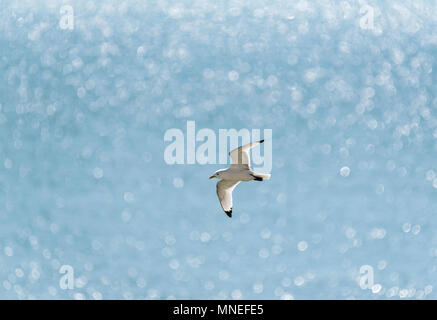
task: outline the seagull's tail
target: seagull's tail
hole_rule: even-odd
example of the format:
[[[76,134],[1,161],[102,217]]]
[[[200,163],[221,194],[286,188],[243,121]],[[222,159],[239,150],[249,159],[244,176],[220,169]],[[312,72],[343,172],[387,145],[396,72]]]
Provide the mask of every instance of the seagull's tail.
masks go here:
[[[271,179],[270,178],[271,175],[270,174],[256,173],[251,174],[254,176],[255,180],[260,181]]]

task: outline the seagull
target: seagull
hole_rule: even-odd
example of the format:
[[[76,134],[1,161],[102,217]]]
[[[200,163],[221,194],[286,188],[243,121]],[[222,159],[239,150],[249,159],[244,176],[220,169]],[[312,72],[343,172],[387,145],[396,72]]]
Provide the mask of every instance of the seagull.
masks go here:
[[[215,172],[209,179],[217,178],[221,180],[216,185],[217,194],[221,205],[228,217],[232,218],[232,193],[235,187],[242,181],[249,181],[253,180],[258,181],[268,180],[270,178],[270,174],[255,173],[250,169],[250,157],[249,150],[254,147],[264,142],[264,139],[256,142],[250,143],[239,147],[229,152],[232,162],[230,167],[226,169],[221,169]]]

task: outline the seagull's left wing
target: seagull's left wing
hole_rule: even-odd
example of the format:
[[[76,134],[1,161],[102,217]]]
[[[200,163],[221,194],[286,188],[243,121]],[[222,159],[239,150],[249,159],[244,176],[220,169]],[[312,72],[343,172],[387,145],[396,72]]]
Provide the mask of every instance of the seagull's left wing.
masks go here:
[[[222,180],[217,183],[217,194],[221,205],[226,214],[230,217],[232,217],[232,192],[236,186],[237,186],[240,181],[230,180]]]
[[[264,140],[260,140],[260,141],[250,143],[235,149],[230,152],[229,154],[232,160],[231,168],[232,167],[238,167],[246,169],[250,169],[250,157],[249,153],[250,149],[264,142]]]

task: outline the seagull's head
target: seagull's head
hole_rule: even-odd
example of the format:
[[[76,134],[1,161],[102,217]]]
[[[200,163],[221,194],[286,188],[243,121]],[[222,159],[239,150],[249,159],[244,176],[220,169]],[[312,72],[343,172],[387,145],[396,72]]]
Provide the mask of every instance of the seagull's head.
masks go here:
[[[216,178],[220,179],[220,171],[216,171],[213,175],[208,178],[210,179]]]

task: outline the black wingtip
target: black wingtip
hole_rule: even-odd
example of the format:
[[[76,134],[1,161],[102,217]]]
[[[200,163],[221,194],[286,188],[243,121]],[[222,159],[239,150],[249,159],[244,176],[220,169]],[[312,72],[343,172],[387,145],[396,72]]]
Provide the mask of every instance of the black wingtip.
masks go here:
[[[263,143],[264,141],[264,139],[260,140],[260,143]]]
[[[228,211],[225,211],[225,212],[229,218],[232,218],[232,209]]]

